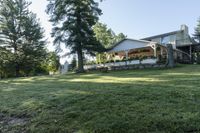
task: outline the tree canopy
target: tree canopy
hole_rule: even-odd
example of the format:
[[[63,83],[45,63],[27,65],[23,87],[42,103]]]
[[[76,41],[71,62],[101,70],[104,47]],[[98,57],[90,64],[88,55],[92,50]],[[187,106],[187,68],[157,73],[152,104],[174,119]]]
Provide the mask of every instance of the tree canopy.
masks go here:
[[[106,48],[108,48],[112,46],[116,43],[126,38],[126,36],[122,33],[121,33],[117,35],[115,33],[112,29],[108,28],[107,25],[99,22],[97,23],[93,26],[94,33],[95,31],[95,36],[100,43]]]

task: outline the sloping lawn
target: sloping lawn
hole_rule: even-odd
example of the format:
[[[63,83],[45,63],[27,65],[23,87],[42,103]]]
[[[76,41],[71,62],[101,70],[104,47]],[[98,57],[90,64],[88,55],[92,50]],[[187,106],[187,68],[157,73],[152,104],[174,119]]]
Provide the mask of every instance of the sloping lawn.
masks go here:
[[[71,74],[64,76],[48,76],[25,78],[4,80],[0,80],[0,133],[73,133],[135,133],[150,133],[187,132],[200,132],[200,66],[196,65],[184,65],[173,69],[159,70],[136,70],[102,73],[93,73],[81,75],[75,75]]]

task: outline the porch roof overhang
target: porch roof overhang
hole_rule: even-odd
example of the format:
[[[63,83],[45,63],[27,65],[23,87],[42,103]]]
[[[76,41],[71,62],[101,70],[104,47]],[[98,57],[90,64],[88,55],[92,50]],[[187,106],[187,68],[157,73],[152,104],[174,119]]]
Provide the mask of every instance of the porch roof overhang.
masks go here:
[[[139,40],[135,39],[126,38],[118,42],[112,46],[108,48],[107,47],[107,51],[109,51],[116,47],[117,46],[121,43],[127,40],[135,41],[140,42],[146,43],[150,43],[150,41],[143,40]]]
[[[117,52],[126,51],[133,50],[136,49],[134,50],[141,49],[151,47],[153,49],[152,45],[153,47],[153,45],[156,46],[158,45],[164,47],[166,46],[161,45],[156,42],[140,40],[129,39],[125,39],[121,41],[117,43],[117,44],[112,47],[106,50],[108,51],[105,52],[109,53],[113,52]],[[118,50],[114,50],[114,48],[124,41],[126,40],[129,40],[143,42],[148,44],[140,46],[135,46],[132,48],[126,48]]]
[[[149,43],[153,43],[152,42],[143,40],[140,40],[127,38],[125,39],[124,39],[120,41],[112,46],[108,48],[107,49],[105,52],[113,52],[126,51],[130,49],[132,49],[144,47],[148,46]],[[133,42],[140,43],[140,45],[136,45],[138,44],[134,45],[134,43],[133,43],[131,47],[129,45],[129,48],[122,49],[118,50],[120,49],[116,50],[115,48],[119,46],[121,44],[125,42],[126,41],[132,41]]]

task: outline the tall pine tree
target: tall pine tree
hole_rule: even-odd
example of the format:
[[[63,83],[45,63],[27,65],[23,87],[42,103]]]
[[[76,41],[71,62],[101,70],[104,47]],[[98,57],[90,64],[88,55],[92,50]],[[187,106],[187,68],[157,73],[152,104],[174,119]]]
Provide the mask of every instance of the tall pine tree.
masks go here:
[[[94,33],[91,26],[95,25],[98,20],[98,16],[101,15],[101,11],[98,7],[98,3],[93,0],[48,0],[49,2],[48,6],[47,7],[47,13],[52,16],[51,17],[50,21],[53,22],[53,27],[54,25],[52,36],[55,38],[54,43],[57,47],[57,51],[61,50],[60,46],[63,42],[67,48],[70,48],[70,53],[73,54],[77,54],[78,60],[78,69],[79,73],[84,71],[83,66],[83,55],[84,53],[88,53],[90,54],[96,51],[100,51],[103,50],[103,46],[96,40]]]
[[[24,0],[3,0],[0,4],[1,8],[0,9],[0,41],[1,39],[0,47],[2,47],[14,54],[13,58],[9,60],[15,68],[15,74],[17,77],[20,76],[20,71],[24,71],[26,73],[30,72],[35,67],[36,63],[40,62],[40,60],[43,56],[45,52],[45,41],[43,41],[43,34],[44,32],[34,14],[29,11],[28,8],[31,3],[27,2]]]
[[[32,71],[44,60],[47,55],[46,49],[45,44],[46,46],[46,41],[42,38],[44,38],[44,31],[41,27],[35,14],[31,13],[30,12],[25,21],[25,23],[23,27],[24,29],[22,33],[23,34],[22,41],[21,55],[20,59],[22,60],[21,65],[22,63],[22,69],[26,72],[24,73],[28,73]]]
[[[197,22],[197,26],[195,28],[194,38],[200,43],[200,17],[199,20]]]

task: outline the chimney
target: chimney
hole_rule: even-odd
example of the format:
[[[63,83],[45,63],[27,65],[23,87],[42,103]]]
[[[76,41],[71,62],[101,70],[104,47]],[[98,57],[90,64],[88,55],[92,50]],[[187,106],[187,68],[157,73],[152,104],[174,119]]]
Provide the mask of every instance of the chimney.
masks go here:
[[[189,34],[189,29],[187,25],[183,24],[182,26],[181,24],[181,30],[185,31],[184,32],[184,33]]]

